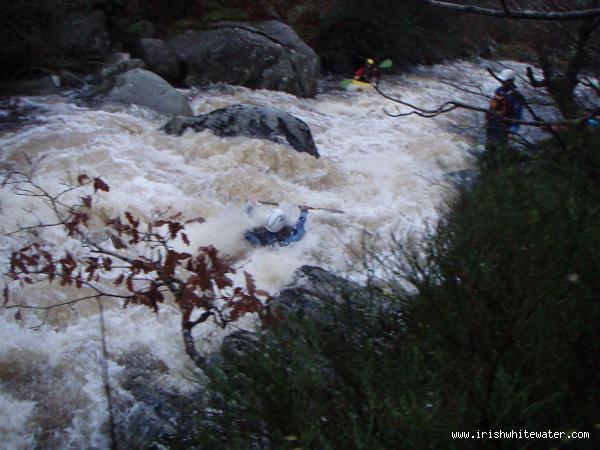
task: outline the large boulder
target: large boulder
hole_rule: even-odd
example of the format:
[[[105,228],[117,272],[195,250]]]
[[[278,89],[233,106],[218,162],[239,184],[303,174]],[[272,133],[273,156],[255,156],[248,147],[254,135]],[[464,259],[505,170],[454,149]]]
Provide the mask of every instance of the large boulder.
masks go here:
[[[185,96],[180,92],[174,88],[166,81],[157,75],[146,70],[140,68],[128,71],[115,77],[113,87],[104,94],[105,100],[137,105],[145,107],[167,116],[189,115],[193,114],[191,108]]]
[[[228,137],[241,135],[256,138],[267,139],[280,144],[289,145],[299,152],[306,152],[319,159],[319,154],[308,126],[305,122],[290,114],[277,108],[251,105],[233,105],[194,117],[176,117],[170,120],[164,127],[165,131],[170,134],[182,134],[188,127],[198,131],[209,130],[222,137]]]
[[[146,67],[145,63],[140,59],[130,59],[129,54],[125,53],[117,53],[112,55],[108,62],[109,64],[100,69],[93,77],[94,82],[99,85],[109,82],[114,79],[117,75],[136,69],[145,69]]]
[[[188,390],[182,392],[173,381],[168,368],[163,361],[153,358],[151,350],[135,346],[132,350],[122,355],[117,362],[122,368],[115,379],[120,386],[120,395],[115,395],[114,402],[116,418],[116,434],[122,449],[159,449],[164,447],[156,445],[155,441],[168,440],[174,433],[183,438],[187,436],[193,422],[194,412],[203,401],[204,395],[201,389],[192,393]]]
[[[180,80],[180,66],[176,55],[163,40],[146,38],[138,41],[136,51],[140,59],[143,60],[149,70],[155,73],[171,83],[178,83]]]
[[[106,24],[106,16],[101,10],[95,10],[91,12],[72,12],[58,18],[54,27],[56,36],[55,37],[54,44],[58,54],[71,56],[75,57],[79,56],[104,55],[108,52],[110,46],[110,42]]]
[[[292,280],[272,299],[271,310],[276,316],[285,317],[296,317],[302,320],[308,320],[328,326],[337,326],[335,317],[340,311],[340,307],[345,307],[361,316],[384,317],[391,323],[399,323],[401,319],[401,307],[399,303],[393,301],[378,287],[361,285],[317,266],[304,265],[296,269]],[[243,330],[238,330],[225,337],[219,353],[212,353],[207,358],[210,366],[215,367],[223,362],[223,357],[237,357],[249,351],[253,351],[259,348],[259,333]]]
[[[316,81],[320,74],[320,60],[314,51],[303,42],[289,26],[277,21],[268,21],[257,23],[229,22],[217,23],[207,30],[195,31],[189,30],[168,42],[185,70],[184,84],[190,86],[221,82],[249,87],[255,89],[266,89],[283,91],[304,97],[313,97],[317,91]]]
[[[319,267],[304,265],[295,271],[293,280],[273,299],[272,306],[275,310],[284,315],[293,314],[319,321],[326,322],[330,320],[329,312],[325,306],[329,303],[341,303],[348,300],[351,296],[363,296],[366,300],[370,291],[365,287],[339,276]]]

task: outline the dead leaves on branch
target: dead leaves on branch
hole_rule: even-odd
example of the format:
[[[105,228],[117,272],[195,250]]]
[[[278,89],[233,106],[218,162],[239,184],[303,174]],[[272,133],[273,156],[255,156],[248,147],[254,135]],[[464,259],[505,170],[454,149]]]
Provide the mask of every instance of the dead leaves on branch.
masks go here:
[[[79,186],[65,188],[63,193],[52,195],[34,185],[31,178],[24,178],[22,182],[32,191],[31,186],[37,189],[36,196],[50,206],[58,221],[49,225],[41,223],[24,231],[51,226],[63,227],[68,236],[80,240],[89,251],[82,256],[60,250],[54,242],[29,244],[11,253],[8,275],[14,280],[29,284],[37,282],[51,283],[58,281],[60,285],[92,290],[96,295],[81,297],[87,299],[105,296],[123,299],[125,307],[131,304],[144,305],[157,312],[168,296],[173,299],[182,313],[182,325],[188,329],[212,317],[222,327],[246,314],[261,313],[270,301],[268,293],[258,290],[251,275],[244,272],[244,286],[235,286],[232,277],[236,271],[231,260],[222,255],[212,246],[201,247],[194,253],[176,251],[173,246],[177,239],[189,246],[191,242],[184,229],[187,224],[205,222],[201,216],[185,221],[180,213],[147,223],[126,210],[121,217],[109,218],[105,227],[113,247],[105,248],[105,243],[90,241],[88,228],[94,205],[93,197],[89,194],[80,196],[81,204],[69,206],[56,201],[62,194],[75,190],[93,190],[94,194],[111,191],[109,185],[100,178],[82,174],[77,179]],[[6,284],[3,291],[5,307],[10,301],[10,289]],[[199,318],[192,322],[195,310],[200,312]]]

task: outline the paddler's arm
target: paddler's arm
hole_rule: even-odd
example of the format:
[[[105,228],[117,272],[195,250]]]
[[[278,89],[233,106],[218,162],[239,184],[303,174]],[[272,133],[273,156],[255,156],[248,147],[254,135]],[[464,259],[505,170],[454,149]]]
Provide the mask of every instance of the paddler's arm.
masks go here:
[[[284,241],[281,242],[280,246],[287,246],[294,242],[299,241],[304,236],[305,232],[304,226],[307,219],[308,213],[308,207],[304,206],[300,206],[301,212],[297,221],[295,225],[294,230],[291,235],[287,237]]]

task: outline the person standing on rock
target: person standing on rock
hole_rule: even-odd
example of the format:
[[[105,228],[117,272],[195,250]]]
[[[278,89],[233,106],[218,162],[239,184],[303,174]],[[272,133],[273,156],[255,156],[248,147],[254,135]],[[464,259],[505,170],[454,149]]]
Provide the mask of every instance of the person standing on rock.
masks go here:
[[[278,208],[274,210],[267,216],[264,227],[259,227],[246,231],[244,236],[247,241],[254,246],[271,246],[277,244],[281,246],[287,246],[302,239],[305,233],[304,226],[308,216],[308,206],[299,205],[300,214],[295,225],[292,227],[287,224],[285,212]],[[253,208],[252,203],[247,206],[246,212],[250,214]]]
[[[521,120],[523,115],[524,101],[522,94],[518,92],[515,86],[515,73],[510,69],[504,69],[497,78],[502,84],[497,88],[490,103],[489,111],[486,115],[486,150],[494,156],[498,148],[506,146],[510,138],[517,133],[520,125],[509,120]]]
[[[366,64],[358,69],[355,73],[354,80],[360,81],[373,84],[377,86],[380,80],[380,72],[379,68],[375,65],[375,61],[370,58],[366,60]]]

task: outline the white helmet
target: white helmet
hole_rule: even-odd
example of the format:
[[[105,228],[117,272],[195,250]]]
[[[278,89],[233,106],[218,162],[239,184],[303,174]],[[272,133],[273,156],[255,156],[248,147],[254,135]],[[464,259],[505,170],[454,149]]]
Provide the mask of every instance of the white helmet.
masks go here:
[[[502,82],[506,82],[510,80],[514,80],[515,78],[515,74],[513,70],[509,69],[505,69],[500,73],[498,77]]]
[[[285,212],[280,209],[275,209],[267,216],[265,224],[266,229],[271,232],[276,233],[282,230],[285,224]]]

